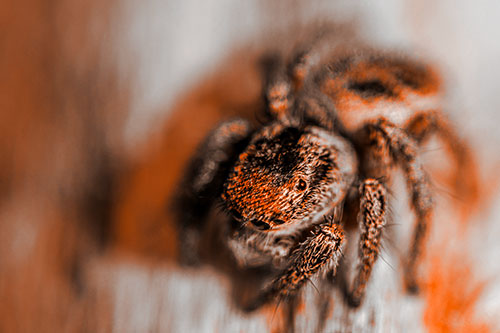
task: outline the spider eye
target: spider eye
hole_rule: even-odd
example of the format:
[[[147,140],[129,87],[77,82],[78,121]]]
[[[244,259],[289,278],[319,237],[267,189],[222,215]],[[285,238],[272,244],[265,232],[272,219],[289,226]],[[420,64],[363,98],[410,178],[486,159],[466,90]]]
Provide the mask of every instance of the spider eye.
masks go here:
[[[280,219],[275,219],[274,218],[273,223],[277,225],[281,225],[285,223],[285,221]]]
[[[270,225],[268,223],[255,219],[254,219],[249,222],[251,223],[256,227],[261,230],[266,230],[270,229]]]
[[[234,209],[231,209],[230,212],[232,214],[233,218],[239,221],[240,221],[244,218],[243,217],[239,212]]]
[[[301,179],[297,182],[296,187],[296,189],[299,191],[304,191],[307,187],[307,182],[305,180]]]

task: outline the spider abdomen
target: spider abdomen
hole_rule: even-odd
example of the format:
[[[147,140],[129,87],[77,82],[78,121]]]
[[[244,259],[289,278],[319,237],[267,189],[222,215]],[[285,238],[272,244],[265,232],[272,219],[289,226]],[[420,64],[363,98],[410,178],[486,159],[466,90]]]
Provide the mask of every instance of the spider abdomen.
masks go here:
[[[439,78],[432,68],[423,64],[407,59],[369,55],[354,55],[328,65],[321,81],[320,88],[329,98],[334,105],[337,117],[347,131],[354,132],[369,123],[380,118],[384,118],[399,126],[403,126],[417,113],[441,109],[441,86]]]

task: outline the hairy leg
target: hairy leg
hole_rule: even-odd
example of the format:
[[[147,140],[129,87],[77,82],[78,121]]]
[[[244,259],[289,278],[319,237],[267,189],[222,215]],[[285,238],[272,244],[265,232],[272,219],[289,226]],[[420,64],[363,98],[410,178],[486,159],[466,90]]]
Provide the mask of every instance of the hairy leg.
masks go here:
[[[423,143],[427,139],[433,134],[437,135],[443,143],[451,156],[454,166],[454,171],[452,177],[452,185],[460,199],[465,203],[467,207],[473,207],[479,198],[479,186],[478,171],[475,158],[470,148],[467,144],[457,133],[455,129],[443,115],[438,112],[424,112],[416,116],[407,126],[407,130],[419,143]]]
[[[321,92],[314,82],[309,82],[309,84],[299,89],[293,84],[295,66],[301,67],[306,65],[300,62],[301,57],[298,58],[298,63],[292,62],[290,70],[292,77],[289,77],[285,65],[280,57],[271,55],[261,61],[262,69],[264,73],[264,89],[263,93],[266,104],[266,112],[271,118],[280,120],[285,123],[294,124],[300,119],[318,124],[325,128],[333,130],[339,125],[336,119],[333,103],[328,97]],[[304,72],[310,69],[303,68]]]
[[[330,97],[323,93],[319,85],[323,77],[328,71],[321,67],[338,55],[340,47],[338,46],[345,44],[345,40],[339,36],[346,35],[346,31],[335,29],[324,30],[294,51],[294,56],[288,66],[288,71],[292,84],[292,88],[297,96],[295,110],[300,118],[305,118],[306,122],[310,122],[318,124],[326,129],[343,131],[342,125],[337,119],[335,107]]]
[[[416,215],[416,222],[408,259],[405,266],[405,281],[407,289],[411,292],[416,292],[418,288],[416,275],[417,271],[417,265],[423,251],[425,237],[432,218],[433,202],[428,177],[418,159],[417,150],[417,143],[411,138],[401,129],[386,120],[381,120],[377,123],[369,126],[369,130],[378,131],[385,138],[393,156],[401,166],[406,176],[406,180],[411,199],[411,205]]]
[[[278,277],[267,286],[252,303],[247,306],[246,310],[251,311],[256,309],[268,302],[276,298],[281,299],[287,299],[296,295],[302,286],[312,277],[322,269],[328,272],[336,269],[341,253],[344,236],[342,228],[336,224],[330,225],[322,225],[315,230],[312,236],[307,239],[295,250],[288,268]]]
[[[384,185],[375,179],[366,179],[360,187],[360,210],[358,216],[358,221],[361,232],[360,236],[358,253],[360,261],[351,291],[347,296],[347,301],[350,306],[359,306],[365,293],[367,283],[369,279],[374,265],[378,257],[381,241],[382,229],[386,224],[386,214],[387,206],[386,189]]]
[[[301,90],[308,81],[314,80],[313,74],[317,72],[320,68],[334,59],[345,53],[345,49],[351,49],[361,45],[353,29],[346,25],[329,25],[317,30],[312,36],[308,36],[307,41],[303,42],[294,51],[293,57],[288,67],[288,71],[292,79],[295,91]]]
[[[280,55],[270,55],[261,59],[261,65],[263,74],[264,88],[263,93],[267,108],[267,113],[273,118],[286,121],[294,102],[292,90],[292,84],[287,74],[286,67]]]
[[[221,188],[230,164],[239,153],[251,131],[250,126],[246,121],[238,119],[221,123],[207,136],[188,166],[186,174],[180,188],[180,195],[176,198],[174,203],[180,230],[180,259],[182,264],[195,265],[198,261],[197,250],[201,229],[215,200],[220,194]]]

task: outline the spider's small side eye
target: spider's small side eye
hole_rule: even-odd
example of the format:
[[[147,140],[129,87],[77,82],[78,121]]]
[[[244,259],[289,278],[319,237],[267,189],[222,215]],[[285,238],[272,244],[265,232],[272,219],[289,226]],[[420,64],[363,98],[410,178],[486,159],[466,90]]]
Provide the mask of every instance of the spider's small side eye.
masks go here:
[[[256,227],[261,230],[268,230],[270,229],[270,225],[268,223],[255,219],[254,219],[249,222],[251,223]]]
[[[296,187],[296,189],[299,191],[303,191],[307,189],[307,182],[305,180],[301,179],[297,182]]]
[[[280,219],[274,219],[273,222],[274,223],[277,225],[281,225],[285,223],[285,221]]]
[[[233,218],[239,221],[240,221],[244,218],[243,217],[239,212],[234,209],[231,209],[230,212],[232,214]]]

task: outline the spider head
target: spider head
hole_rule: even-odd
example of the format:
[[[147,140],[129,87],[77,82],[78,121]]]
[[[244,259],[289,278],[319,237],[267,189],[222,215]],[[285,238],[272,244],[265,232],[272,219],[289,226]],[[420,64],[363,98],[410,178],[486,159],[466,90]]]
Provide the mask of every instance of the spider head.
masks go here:
[[[274,123],[260,130],[250,142],[246,150],[241,153],[224,185],[222,197],[225,206],[237,220],[259,230],[271,230],[309,221],[316,221],[342,201],[354,178],[357,163],[353,149],[347,141],[340,137],[314,126],[303,127],[287,126],[280,123]]]

